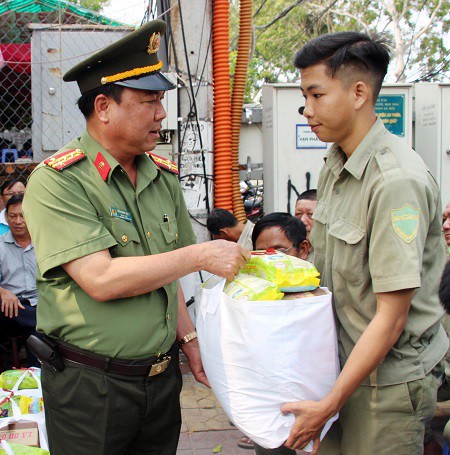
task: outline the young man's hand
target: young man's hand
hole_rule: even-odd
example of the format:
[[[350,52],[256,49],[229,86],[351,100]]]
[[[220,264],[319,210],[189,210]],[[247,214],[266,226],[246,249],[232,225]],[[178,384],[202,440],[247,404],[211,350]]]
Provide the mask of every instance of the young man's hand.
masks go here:
[[[293,413],[296,419],[285,445],[286,446],[293,449],[303,449],[312,440],[314,445],[311,455],[317,454],[320,444],[320,436],[323,428],[326,423],[335,413],[326,407],[323,402],[308,401],[304,401],[285,403],[281,408],[282,414]]]

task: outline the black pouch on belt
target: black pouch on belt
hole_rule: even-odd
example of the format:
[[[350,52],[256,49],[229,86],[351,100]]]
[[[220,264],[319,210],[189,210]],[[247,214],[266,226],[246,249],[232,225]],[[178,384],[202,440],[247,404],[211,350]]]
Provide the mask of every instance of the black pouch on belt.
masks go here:
[[[62,372],[65,368],[63,360],[57,350],[57,343],[53,342],[50,338],[46,337],[45,336],[43,340],[33,334],[27,339],[27,343],[30,350],[38,359],[42,364],[49,366],[58,372]]]

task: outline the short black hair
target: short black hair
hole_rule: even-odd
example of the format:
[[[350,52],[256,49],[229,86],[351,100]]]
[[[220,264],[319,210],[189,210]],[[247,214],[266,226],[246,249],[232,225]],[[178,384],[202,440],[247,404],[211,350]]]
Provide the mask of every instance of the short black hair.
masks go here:
[[[209,232],[214,235],[219,235],[221,229],[227,228],[234,227],[238,224],[238,220],[236,218],[232,213],[227,210],[220,208],[214,208],[208,216],[206,224]]]
[[[0,195],[3,196],[3,193],[7,190],[9,189],[17,183],[21,183],[25,186],[26,186],[26,182],[23,182],[19,180],[15,179],[8,179],[4,181],[0,188]]]
[[[294,58],[295,68],[304,69],[323,62],[326,66],[332,79],[338,73],[348,70],[346,74],[341,75],[343,80],[350,79],[355,72],[369,73],[373,78],[374,103],[376,101],[389,65],[390,58],[389,43],[384,36],[377,34],[372,36],[362,33],[350,31],[346,31],[322,35],[311,40],[301,49],[297,52]]]
[[[24,196],[21,194],[17,194],[13,196],[7,201],[5,208],[7,214],[8,213],[9,207],[23,202],[23,200]]]
[[[448,261],[445,267],[442,275],[438,293],[440,301],[447,314],[450,314],[450,261]]]
[[[97,96],[101,94],[111,98],[118,104],[120,104],[122,98],[122,94],[126,87],[115,84],[109,84],[104,86],[96,88],[85,93],[81,95],[77,102],[79,108],[86,120],[91,116],[94,111],[94,102]]]
[[[302,200],[309,200],[316,201],[317,199],[317,190],[315,189],[312,189],[305,191],[298,196],[297,201]]]
[[[266,229],[274,227],[279,227],[281,230],[292,243],[295,248],[299,248],[302,242],[306,240],[307,234],[306,228],[302,221],[287,212],[274,212],[264,216],[255,224],[252,235],[252,240],[253,248],[256,249],[256,242],[260,234]]]

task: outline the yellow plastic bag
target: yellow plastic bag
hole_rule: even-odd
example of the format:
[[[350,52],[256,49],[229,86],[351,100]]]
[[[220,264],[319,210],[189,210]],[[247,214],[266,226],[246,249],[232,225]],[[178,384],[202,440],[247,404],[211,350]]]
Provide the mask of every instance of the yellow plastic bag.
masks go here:
[[[236,300],[246,300],[250,301],[261,300],[280,300],[283,298],[284,294],[279,291],[277,285],[266,280],[253,276],[242,273],[239,273],[233,281],[226,283],[223,292],[233,299]]]
[[[268,250],[266,251],[256,251],[252,252],[252,257],[241,271],[242,273],[252,275],[266,280],[279,286],[282,291],[292,290],[293,291],[308,287],[315,288],[319,286],[320,282],[319,273],[313,264],[293,256],[288,255],[274,250]]]
[[[22,369],[20,370],[8,370],[1,373],[0,378],[0,388],[8,389],[11,390],[15,385],[18,380],[23,376],[24,370]],[[19,390],[28,389],[37,389],[38,385],[36,380],[29,372],[23,379],[19,386]],[[40,369],[36,368],[32,369],[39,379],[40,377]]]

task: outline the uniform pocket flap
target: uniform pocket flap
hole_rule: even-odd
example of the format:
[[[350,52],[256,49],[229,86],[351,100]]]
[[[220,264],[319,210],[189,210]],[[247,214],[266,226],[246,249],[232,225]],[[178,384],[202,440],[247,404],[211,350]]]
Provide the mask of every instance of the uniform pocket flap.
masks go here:
[[[353,245],[358,243],[364,238],[365,234],[365,230],[356,225],[348,220],[340,218],[330,226],[328,233],[334,237],[339,239],[347,243]]]
[[[175,220],[171,220],[169,225],[169,222],[164,222],[160,223],[160,227],[164,237],[167,243],[169,244],[177,240],[178,240],[177,225]]]
[[[133,224],[129,222],[121,220],[113,220],[113,228],[114,236],[117,242],[123,246],[127,245],[128,243],[133,242],[140,243],[140,239],[138,233]]]
[[[326,224],[328,220],[329,207],[328,204],[322,203],[324,202],[319,201],[317,204],[315,211],[314,209],[313,219],[323,224]]]

